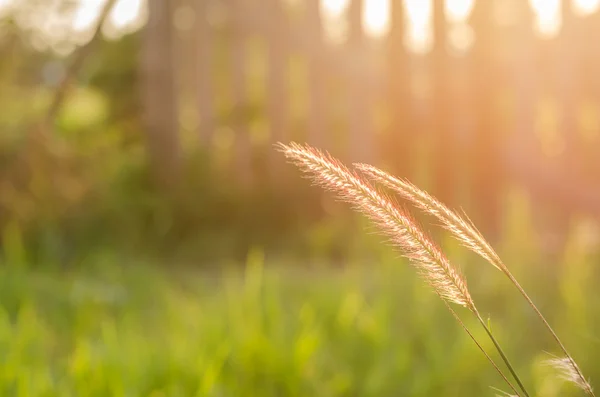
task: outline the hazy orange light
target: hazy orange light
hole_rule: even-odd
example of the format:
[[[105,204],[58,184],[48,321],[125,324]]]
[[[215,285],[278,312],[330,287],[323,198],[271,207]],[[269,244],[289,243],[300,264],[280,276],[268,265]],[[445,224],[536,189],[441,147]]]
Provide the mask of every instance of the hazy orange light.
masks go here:
[[[561,0],[529,0],[536,16],[535,25],[536,31],[543,37],[552,37],[557,35],[562,24],[561,11],[560,9],[561,5]]]
[[[342,14],[345,11],[349,4],[349,0],[321,0],[321,6],[322,10],[327,17],[338,16]]]
[[[95,24],[99,16],[99,14],[106,0],[80,0],[80,3],[75,13],[72,25],[73,29],[77,31],[85,31]]]
[[[404,4],[408,20],[407,21],[407,30],[405,40],[406,45],[413,51],[417,53],[424,53],[430,50],[433,42],[431,22],[432,14],[432,5],[431,0],[406,0]]]
[[[0,16],[2,16],[4,11],[10,10],[10,6],[12,5],[13,1],[14,0],[0,0]]]
[[[406,11],[407,19],[405,42],[410,49],[418,53],[425,53],[430,49],[433,41],[431,24],[432,10],[431,0],[404,0],[403,3]],[[146,0],[119,0],[112,13],[105,33],[113,37],[138,29],[143,25],[146,18],[145,7]],[[560,7],[562,0],[528,0],[535,14],[535,30],[543,37],[554,37],[560,30],[562,22]],[[334,40],[343,41],[347,31],[347,20],[344,16],[351,0],[320,0],[326,34]],[[363,26],[367,34],[376,37],[384,36],[389,28],[389,12],[391,1],[402,1],[400,0],[364,0]],[[472,39],[465,23],[474,5],[475,0],[445,0],[445,12],[450,24],[461,27],[451,33],[450,42],[462,42],[463,46]],[[79,4],[75,13],[71,27],[75,32],[85,33],[73,39],[79,44],[86,40],[89,31],[97,19],[99,12],[106,0],[78,0]],[[587,15],[600,10],[600,0],[568,0],[573,2],[574,11],[579,15]],[[0,0],[0,14],[18,3],[14,0]]]
[[[116,27],[121,28],[127,27],[128,25],[136,23],[138,21],[143,1],[141,0],[129,0],[125,1],[121,0],[116,5],[113,10],[111,14],[111,21]]]
[[[591,14],[599,10],[600,6],[600,0],[573,0],[573,6],[577,14],[582,16]]]
[[[115,5],[111,13],[107,24],[102,32],[107,36],[113,39],[116,39],[124,35],[140,29],[146,23],[148,15],[147,16],[146,0],[120,0]],[[175,11],[174,22],[176,25],[181,22],[182,18],[177,18],[179,10],[185,6],[182,6]],[[194,18],[193,9],[186,11],[187,18]]]
[[[474,0],[447,0],[445,3],[445,13],[447,18],[449,22],[453,23],[457,23],[465,21],[468,17],[474,5]]]
[[[368,0],[363,3],[363,17],[362,23],[364,30],[367,35],[378,37],[385,35],[389,26],[389,16],[390,0]],[[329,36],[335,40],[340,39],[344,34],[346,26],[343,20],[344,14],[349,5],[349,0],[321,0],[321,7],[326,25],[326,30]]]
[[[343,42],[347,34],[347,22],[344,18],[344,14],[349,5],[349,0],[321,0],[320,7],[323,20],[323,25],[325,36],[335,43]]]
[[[385,35],[389,27],[390,0],[371,0],[364,2],[363,25],[367,34],[377,37]]]

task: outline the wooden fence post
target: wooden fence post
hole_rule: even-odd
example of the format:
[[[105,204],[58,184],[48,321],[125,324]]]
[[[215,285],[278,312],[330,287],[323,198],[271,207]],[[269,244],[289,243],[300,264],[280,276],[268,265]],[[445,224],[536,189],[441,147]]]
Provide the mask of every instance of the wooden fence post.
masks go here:
[[[248,107],[249,109],[247,86],[247,51],[246,44],[247,33],[244,18],[246,14],[246,0],[229,0],[231,16],[230,31],[232,87],[233,91],[233,105],[231,117],[233,121],[233,126],[235,133],[235,158],[234,163],[238,181],[245,188],[249,188],[253,181],[252,141],[250,139]]]
[[[597,43],[593,40],[584,40],[584,52],[589,57],[585,63],[591,72],[584,74],[589,80],[586,85],[588,96],[588,100],[593,103],[593,107],[595,111],[595,119],[596,121],[594,139],[593,137],[589,152],[590,156],[589,163],[591,168],[590,172],[594,182],[600,186],[600,161],[597,161],[596,155],[600,150],[600,76],[597,74],[600,69],[600,53],[597,49]],[[600,9],[597,9],[593,14],[587,17],[586,32],[586,37],[600,37]]]
[[[371,162],[374,154],[374,132],[372,127],[373,111],[371,97],[371,89],[367,66],[369,61],[366,55],[367,45],[365,33],[362,24],[363,9],[365,0],[350,0],[348,11],[349,32],[347,46],[352,62],[349,66],[347,83],[349,92],[348,100],[349,146],[349,160],[356,161]]]
[[[412,176],[414,162],[415,138],[418,133],[415,129],[414,107],[410,87],[410,56],[403,42],[404,38],[405,18],[404,7],[402,1],[392,1],[390,9],[390,30],[387,40],[387,59],[388,65],[387,76],[389,83],[387,88],[388,102],[387,107],[390,119],[390,126],[386,137],[390,144],[383,147],[388,147],[389,152],[385,150],[386,159],[392,159],[394,171],[404,177]]]
[[[150,159],[155,175],[156,182],[165,189],[169,189],[177,179],[179,174],[180,150],[179,145],[177,107],[176,103],[174,59],[173,48],[172,3],[161,0],[148,0],[149,18],[144,37],[142,56],[143,89],[142,98],[144,109],[144,120]]]
[[[197,47],[198,60],[197,79],[197,97],[200,116],[199,123],[199,135],[200,143],[206,147],[210,145],[213,133],[216,126],[216,117],[214,99],[214,88],[212,82],[214,75],[212,60],[213,58],[213,40],[212,29],[209,22],[210,0],[191,0],[195,1],[196,17],[196,34],[198,42]]]
[[[566,172],[574,177],[578,174],[578,167],[580,147],[580,143],[577,119],[579,108],[581,104],[580,88],[581,70],[580,59],[582,47],[582,41],[586,39],[581,35],[580,22],[574,14],[571,0],[562,0],[562,30],[557,42],[555,63],[558,69],[556,77],[557,89],[557,98],[559,99],[561,116],[559,130],[564,141],[563,164]]]
[[[286,133],[289,127],[289,100],[288,77],[288,51],[289,37],[287,25],[287,17],[282,0],[270,0],[269,4],[271,11],[268,33],[269,50],[268,85],[267,114],[270,126],[270,137],[272,142],[284,141],[286,137]],[[270,149],[270,172],[275,179],[284,168],[280,166],[282,159],[282,155]]]
[[[447,24],[444,7],[444,0],[433,0],[433,35],[434,42],[431,55],[431,68],[433,89],[431,101],[433,137],[433,148],[432,157],[434,174],[433,179],[435,194],[443,201],[451,205],[455,203],[456,181],[456,140],[453,134],[454,130],[450,125],[450,117],[448,113],[448,107],[451,101],[448,95],[448,80],[449,76],[448,67],[448,53],[446,45],[447,29]]]
[[[510,144],[507,149],[508,165],[518,163],[517,156],[523,158],[530,156],[535,151],[536,139],[534,132],[538,82],[536,70],[537,56],[537,45],[533,30],[533,13],[528,4],[519,0],[513,0],[516,14],[515,27],[511,43],[515,48],[515,56],[511,62],[513,71],[515,110],[515,128],[507,137]],[[518,176],[518,170],[513,169],[513,176]]]
[[[555,185],[561,187],[567,186],[571,183],[582,187],[586,186],[585,178],[584,160],[578,121],[578,113],[582,104],[580,83],[582,78],[581,58],[584,39],[581,22],[574,13],[572,1],[568,0],[563,0],[561,8],[562,18],[562,29],[559,36],[554,44],[554,64],[556,68],[553,80],[556,85],[554,94],[559,106],[559,120],[558,132],[561,136],[562,150],[557,159],[557,165],[563,172],[554,175]],[[559,254],[563,251],[570,229],[570,223],[576,210],[575,197],[571,200],[566,201],[552,200],[551,207],[554,216],[551,224],[545,226],[550,228],[554,238],[551,245],[552,250]]]
[[[320,0],[306,0],[306,5],[307,9],[304,27],[309,38],[308,42],[309,46],[307,53],[309,66],[309,100],[307,120],[307,142],[317,147],[324,149],[329,149],[326,127],[327,102],[326,93],[326,87],[328,70],[328,66],[325,58],[324,37],[320,7]]]
[[[472,200],[476,207],[474,213],[478,223],[481,223],[484,232],[493,236],[497,236],[501,222],[501,208],[505,190],[505,178],[502,160],[505,142],[502,137],[498,122],[497,101],[498,91],[495,82],[502,77],[501,70],[496,64],[493,50],[496,46],[492,1],[476,1],[472,13],[471,20],[476,32],[475,42],[472,51],[472,73],[473,79],[475,124],[476,128],[470,167],[472,171],[473,179]]]

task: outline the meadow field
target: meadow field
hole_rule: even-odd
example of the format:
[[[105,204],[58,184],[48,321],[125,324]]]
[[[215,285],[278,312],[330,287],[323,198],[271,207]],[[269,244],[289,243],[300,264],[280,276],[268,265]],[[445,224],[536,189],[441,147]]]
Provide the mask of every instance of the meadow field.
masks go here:
[[[454,308],[474,337],[508,375],[497,350],[505,352],[527,391],[518,397],[595,397],[583,376],[570,376],[584,386],[569,383],[547,361],[555,355],[574,358],[566,368],[577,375],[577,364],[590,383],[600,389],[600,0],[0,0],[0,397],[516,397],[444,304]],[[367,163],[417,184],[453,209],[465,211],[485,237],[471,234],[461,242],[488,259],[488,262],[463,247],[442,226],[461,236],[476,227],[425,198],[403,180],[394,182],[365,167]],[[567,348],[562,351],[531,306],[537,305]],[[510,281],[513,274],[536,305],[530,305]],[[326,150],[357,173],[316,154]],[[315,149],[304,151],[291,142],[306,143]],[[401,249],[390,249],[378,231]],[[374,224],[359,216],[350,207],[366,213]],[[286,156],[313,179],[286,162]]]
[[[0,269],[0,395],[5,396],[389,396],[492,396],[498,393],[490,387],[505,388],[501,380],[439,300],[415,275],[415,271],[393,252],[379,245],[376,237],[362,235],[362,247],[370,248],[371,255],[335,268],[321,263],[294,263],[285,258],[266,255],[259,247],[250,251],[245,264],[223,262],[217,271],[194,270],[188,266],[167,266],[106,253],[93,254],[74,270],[6,263]],[[536,247],[535,239],[527,236],[527,224],[516,219],[500,252],[562,338],[593,383],[600,378],[600,296],[594,280],[596,258],[575,234],[568,244],[562,260],[547,261]],[[562,382],[543,362],[557,349],[528,306],[499,272],[446,238],[443,245],[455,263],[460,263],[485,315],[490,315],[492,328],[527,385],[539,396],[578,396],[582,391]],[[464,315],[475,336],[485,343],[483,330]]]

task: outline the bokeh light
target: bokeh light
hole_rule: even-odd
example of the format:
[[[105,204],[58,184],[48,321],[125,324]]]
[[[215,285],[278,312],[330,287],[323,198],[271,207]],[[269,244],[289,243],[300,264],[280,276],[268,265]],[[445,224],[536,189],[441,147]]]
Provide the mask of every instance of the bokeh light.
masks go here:
[[[408,48],[416,53],[425,53],[430,50],[433,43],[433,35],[431,23],[432,13],[432,4],[431,0],[406,0],[405,3],[406,14],[408,19],[407,21],[406,44]]]
[[[473,8],[474,4],[474,0],[450,0],[445,2],[445,13],[447,18],[449,22],[453,23],[457,23],[465,21],[468,17]]]
[[[529,0],[535,14],[535,28],[539,35],[544,38],[550,38],[554,37],[559,33],[562,22],[561,11],[560,9],[561,5],[561,0]]]
[[[598,11],[600,7],[600,0],[572,0],[575,13],[581,16],[585,16],[593,13]]]
[[[365,8],[363,13],[364,25],[365,30],[368,35],[376,37],[380,37],[385,35],[389,28],[389,22],[390,0],[372,0],[364,3]]]

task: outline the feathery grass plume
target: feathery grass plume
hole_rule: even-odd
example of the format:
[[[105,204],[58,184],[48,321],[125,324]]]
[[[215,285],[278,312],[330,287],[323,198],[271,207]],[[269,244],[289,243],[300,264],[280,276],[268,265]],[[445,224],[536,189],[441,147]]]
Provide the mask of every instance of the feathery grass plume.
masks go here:
[[[356,209],[368,216],[389,239],[418,270],[421,275],[441,298],[446,302],[451,302],[466,307],[473,313],[484,328],[525,396],[529,396],[512,366],[477,310],[468,290],[465,280],[459,271],[453,267],[443,253],[417,225],[415,221],[384,195],[376,190],[364,179],[331,156],[311,147],[293,143],[286,145],[280,143],[276,146],[292,162],[304,172],[310,175],[313,181],[327,190],[334,192],[341,199],[349,203]]]
[[[556,333],[520,284],[512,274],[496,252],[466,215],[462,217],[435,198],[406,180],[397,178],[373,166],[366,164],[355,164],[356,168],[368,177],[394,191],[407,200],[411,202],[426,213],[432,215],[442,222],[442,226],[446,229],[466,247],[479,255],[507,276],[532,308],[550,333],[564,354],[566,359],[579,380],[579,384],[585,385],[584,389],[589,396],[595,397],[592,388]]]
[[[574,367],[572,361],[567,357],[553,357],[553,358],[546,360],[545,363],[553,368],[560,374],[560,378],[565,381],[573,383],[583,390],[585,391],[592,390],[591,386],[587,380],[583,379],[579,376],[579,372],[577,366]]]
[[[427,193],[406,180],[397,178],[373,166],[366,164],[355,164],[356,168],[373,180],[380,183],[385,186],[394,191],[407,200],[410,201],[423,211],[436,217],[442,222],[442,226],[450,232],[467,248],[477,253],[485,259],[499,270],[503,271],[500,258],[470,220],[462,218],[442,203]]]
[[[316,149],[294,143],[289,145],[279,144],[278,148],[283,152],[285,156],[304,171],[312,176],[312,180],[324,188],[335,193],[341,199],[349,203],[376,223],[380,232],[390,239],[391,243],[400,249],[403,253],[418,270],[427,283],[445,300],[468,308],[472,312],[476,311],[474,303],[467,288],[466,282],[461,273],[451,265],[439,248],[424,234],[411,217],[401,210],[389,199],[375,190],[368,182],[349,170],[338,161]]]

